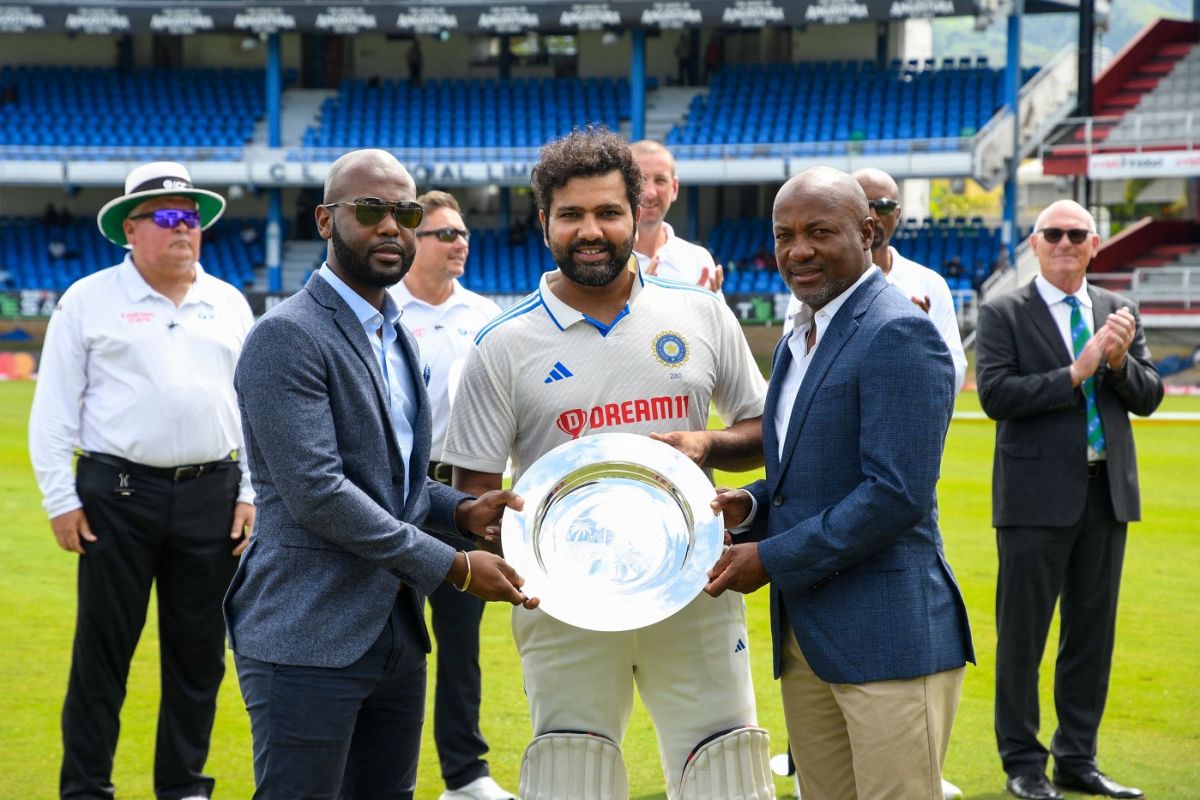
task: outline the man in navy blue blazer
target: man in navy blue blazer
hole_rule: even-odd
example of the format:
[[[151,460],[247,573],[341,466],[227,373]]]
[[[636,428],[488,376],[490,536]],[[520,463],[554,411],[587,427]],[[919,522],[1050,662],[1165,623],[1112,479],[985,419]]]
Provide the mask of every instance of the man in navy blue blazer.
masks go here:
[[[856,181],[838,170],[818,166],[791,178],[776,195],[772,216],[779,270],[790,290],[804,305],[777,349],[764,417],[766,480],[718,495],[713,508],[723,510],[735,540],[711,571],[708,593],[751,592],[770,582],[775,675],[780,678],[788,732],[804,800],[853,798],[941,798],[941,773],[967,661],[974,660],[966,609],[943,549],[937,522],[936,484],[954,397],[954,369],[947,347],[928,317],[890,286],[870,260],[873,228],[866,197]]]

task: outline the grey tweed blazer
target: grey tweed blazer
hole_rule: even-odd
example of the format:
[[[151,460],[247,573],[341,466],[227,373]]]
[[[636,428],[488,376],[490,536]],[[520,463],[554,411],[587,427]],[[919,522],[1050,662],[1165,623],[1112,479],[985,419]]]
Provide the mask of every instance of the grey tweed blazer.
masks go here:
[[[450,568],[455,549],[419,528],[455,535],[454,507],[468,496],[426,478],[430,447],[431,413],[411,335],[399,324],[399,337],[418,395],[413,454],[408,460],[398,451],[381,371],[366,334],[352,310],[326,281],[315,274],[303,290],[269,311],[250,331],[234,374],[257,507],[255,533],[226,595],[224,609],[230,644],[234,652],[258,660],[288,665],[342,667],[360,658],[379,635],[398,597],[406,618],[430,649],[422,613],[423,598],[441,583]],[[407,502],[400,487],[407,483]]]

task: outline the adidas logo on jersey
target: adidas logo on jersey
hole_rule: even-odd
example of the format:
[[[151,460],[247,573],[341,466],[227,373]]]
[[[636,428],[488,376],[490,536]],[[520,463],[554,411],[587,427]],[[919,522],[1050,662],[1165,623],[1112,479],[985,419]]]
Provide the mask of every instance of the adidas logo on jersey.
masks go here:
[[[744,651],[748,649],[747,646],[740,637],[735,646],[734,651],[735,653]]]
[[[548,377],[544,381],[545,385],[568,378],[573,377],[573,373],[564,365],[560,362],[556,362],[550,372]]]

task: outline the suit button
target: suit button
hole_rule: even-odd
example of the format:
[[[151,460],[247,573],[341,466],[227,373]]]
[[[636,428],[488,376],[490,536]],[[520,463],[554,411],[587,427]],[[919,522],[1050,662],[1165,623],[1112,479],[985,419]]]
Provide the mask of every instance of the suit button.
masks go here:
[[[783,504],[783,497],[780,495],[775,495],[772,500],[772,505],[775,507],[781,507]]]
[[[393,474],[392,479],[393,484],[400,485],[404,483],[403,476],[398,474]]]

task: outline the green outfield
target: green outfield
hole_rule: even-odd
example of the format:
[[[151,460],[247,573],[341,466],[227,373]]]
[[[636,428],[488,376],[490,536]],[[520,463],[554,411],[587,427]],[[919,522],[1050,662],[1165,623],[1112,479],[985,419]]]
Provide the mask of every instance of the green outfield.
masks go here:
[[[1152,800],[1200,797],[1200,535],[1200,421],[1141,424],[1136,427],[1141,469],[1144,521],[1132,527],[1128,546],[1111,693],[1101,737],[1101,767],[1123,782],[1140,786]],[[26,428],[33,383],[0,383],[0,575],[0,800],[39,800],[56,796],[60,745],[58,724],[73,631],[75,556],[57,549],[42,511],[26,451]],[[993,426],[986,420],[955,421],[949,435],[940,490],[942,524],[947,554],[964,589],[980,663],[968,671],[945,774],[972,798],[1005,798],[991,724],[995,550],[989,494]],[[484,729],[492,747],[492,771],[503,784],[514,789],[522,750],[530,735],[518,660],[509,631],[509,610],[492,605],[484,619]],[[149,800],[158,684],[155,624],[148,623],[131,674],[114,779],[123,800]],[[252,792],[250,733],[230,660],[221,698],[209,767],[220,798],[248,798]],[[784,744],[782,715],[770,669],[770,645],[765,593],[750,596],[751,643],[761,723],[771,731],[777,752]],[[653,731],[645,711],[637,708],[625,745],[633,798],[664,798]],[[433,800],[442,789],[428,728],[417,797]],[[1049,659],[1043,671],[1044,729],[1053,729]],[[1168,398],[1162,410],[1200,412],[1200,398]],[[960,398],[960,411],[979,411],[974,394]],[[777,781],[781,798],[791,793],[787,781]],[[743,476],[720,476],[725,483],[741,483]]]

